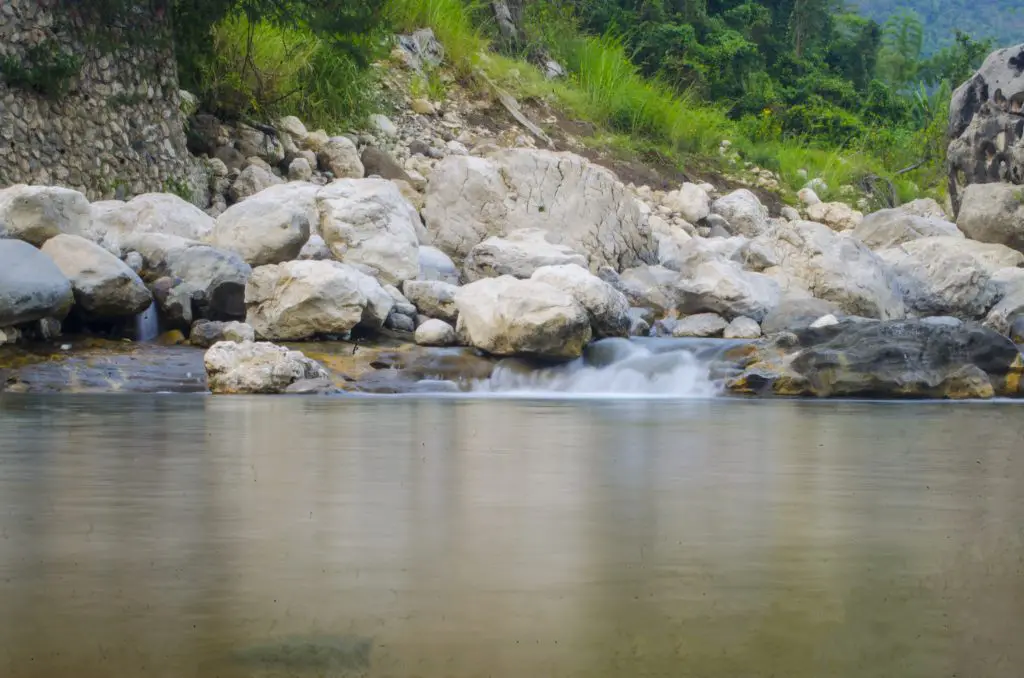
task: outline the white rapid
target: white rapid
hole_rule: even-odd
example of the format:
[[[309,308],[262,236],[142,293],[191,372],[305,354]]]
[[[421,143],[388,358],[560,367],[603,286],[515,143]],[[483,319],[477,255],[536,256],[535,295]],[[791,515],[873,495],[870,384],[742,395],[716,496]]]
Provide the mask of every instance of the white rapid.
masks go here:
[[[144,311],[135,316],[135,336],[137,342],[147,342],[156,339],[159,334],[159,320],[155,301]]]
[[[723,352],[743,342],[715,340],[649,339],[606,339],[589,346],[584,357],[567,364],[539,369],[514,360],[504,361],[497,366],[490,378],[473,382],[471,392],[497,394],[563,397],[567,395],[586,396],[628,396],[686,398],[710,398],[721,393],[722,363],[720,359]]]

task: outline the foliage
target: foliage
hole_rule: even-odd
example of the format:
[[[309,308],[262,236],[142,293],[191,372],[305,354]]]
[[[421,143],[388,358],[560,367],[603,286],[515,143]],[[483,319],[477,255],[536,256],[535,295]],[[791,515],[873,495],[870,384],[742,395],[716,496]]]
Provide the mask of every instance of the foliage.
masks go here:
[[[882,23],[901,11],[913,12],[921,21],[923,29],[922,54],[927,57],[955,45],[957,32],[962,32],[981,40],[992,40],[993,44],[1002,47],[1021,42],[1024,37],[1024,7],[1019,0],[854,0],[853,5],[866,16]]]
[[[28,49],[22,59],[12,54],[0,59],[0,75],[9,86],[29,90],[46,97],[56,98],[66,93],[81,70],[81,60],[76,56],[65,52],[56,42],[44,41]]]

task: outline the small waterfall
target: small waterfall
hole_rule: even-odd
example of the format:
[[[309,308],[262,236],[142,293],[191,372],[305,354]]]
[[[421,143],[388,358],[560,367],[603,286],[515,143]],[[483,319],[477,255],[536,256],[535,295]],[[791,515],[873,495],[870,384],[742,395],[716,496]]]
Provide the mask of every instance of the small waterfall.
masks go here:
[[[156,304],[154,301],[146,310],[140,313],[135,316],[135,336],[137,342],[147,342],[152,341],[159,336],[159,321]]]
[[[606,339],[590,345],[582,358],[564,365],[537,369],[515,360],[505,361],[498,365],[488,379],[475,381],[471,390],[478,393],[490,393],[531,395],[628,396],[658,396],[678,398],[705,398],[717,396],[721,391],[723,379],[730,373],[730,366],[722,354],[745,341],[682,339],[635,339]]]

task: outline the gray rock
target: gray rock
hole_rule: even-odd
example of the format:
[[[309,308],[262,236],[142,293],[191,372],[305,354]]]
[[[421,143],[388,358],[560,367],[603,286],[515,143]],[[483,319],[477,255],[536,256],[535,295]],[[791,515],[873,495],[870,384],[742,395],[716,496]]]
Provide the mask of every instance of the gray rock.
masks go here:
[[[307,157],[295,157],[288,166],[288,179],[291,181],[309,181],[313,175],[313,168]]]
[[[745,271],[734,262],[722,261],[710,261],[697,266],[692,277],[680,279],[675,286],[679,311],[689,314],[707,312],[719,313],[729,319],[743,315],[760,322],[781,300],[781,289],[776,281],[762,274]]]
[[[458,310],[454,300],[459,289],[454,285],[440,281],[406,281],[403,285],[404,294],[419,312],[429,317],[440,319],[451,324],[456,324],[458,317]]]
[[[838,306],[832,302],[807,296],[803,297],[784,296],[776,307],[770,311],[762,322],[761,327],[764,334],[772,334],[782,331],[793,331],[805,329],[822,316],[841,313]]]
[[[464,268],[465,277],[470,281],[507,275],[519,278],[528,278],[540,267],[570,264],[576,264],[586,268],[587,258],[567,246],[553,243],[547,239],[547,232],[537,229],[522,229],[510,232],[506,237],[491,237],[476,245],[468,254]]]
[[[73,303],[72,285],[51,258],[25,242],[18,240],[0,240],[0,327],[6,327],[39,320],[46,317],[65,318]]]
[[[301,203],[290,199],[289,192],[266,190],[230,207],[218,217],[213,231],[208,238],[208,242],[217,247],[238,253],[251,266],[279,263],[297,258],[310,237],[311,227],[308,208]]]
[[[341,389],[335,386],[331,380],[327,378],[318,378],[314,379],[303,379],[295,382],[288,386],[284,392],[291,395],[333,395],[342,393]]]
[[[947,236],[963,238],[963,234],[954,224],[943,219],[919,216],[902,208],[882,210],[868,215],[853,229],[853,234],[870,248],[876,250],[891,248],[916,239],[935,236]]]
[[[964,189],[957,225],[967,237],[981,242],[1002,244],[1024,253],[1024,187],[1006,183],[972,184]]]
[[[608,283],[595,276],[584,268],[575,264],[540,267],[532,275],[530,279],[547,284],[568,293],[585,308],[590,316],[594,338],[629,336],[632,321],[629,314],[630,304],[624,295]]]
[[[429,319],[415,329],[415,341],[418,345],[425,346],[449,346],[457,343],[456,333],[453,327],[444,321],[437,319]]]
[[[729,339],[754,339],[759,338],[762,334],[760,326],[752,319],[741,316],[734,319],[725,329],[723,333],[724,338]]]
[[[711,206],[711,212],[724,218],[728,223],[728,231],[730,235],[742,235],[752,238],[766,232],[769,226],[769,211],[760,201],[755,194],[746,189],[739,189],[713,202]]]
[[[152,296],[140,277],[122,261],[101,247],[79,236],[62,234],[49,239],[42,247],[42,252],[51,258],[67,279],[71,282],[77,307],[87,319],[105,319],[136,315],[149,307],[152,302]]]
[[[355,144],[345,136],[338,136],[330,139],[320,150],[318,156],[319,165],[322,170],[331,172],[336,179],[351,178],[361,178],[366,175]]]
[[[254,164],[246,167],[232,184],[229,190],[229,196],[234,202],[239,202],[272,186],[284,183],[284,180],[276,176],[269,170]]]
[[[385,179],[406,181],[412,186],[413,182],[408,173],[385,151],[374,146],[368,146],[362,151],[361,160],[366,178],[376,175]]]
[[[420,244],[418,255],[420,267],[419,280],[436,280],[458,285],[460,278],[459,271],[450,257],[434,247]]]
[[[49,239],[60,234],[86,235],[90,227],[91,214],[89,204],[85,196],[76,191],[58,187],[16,185],[0,191],[0,238],[15,238],[40,247]]]
[[[411,333],[415,332],[416,328],[416,322],[414,317],[399,313],[393,309],[385,322],[385,327],[392,330],[397,331]]]
[[[203,348],[208,348],[219,342],[224,341],[240,343],[245,342],[251,342],[255,340],[255,334],[253,328],[247,324],[234,321],[230,322],[223,322],[200,320],[191,326],[189,341],[191,345]]]
[[[656,316],[663,315],[676,308],[677,302],[675,286],[681,277],[679,273],[661,266],[642,266],[624,270],[619,277],[617,287],[627,298],[632,305],[652,309]]]
[[[701,313],[682,318],[677,321],[672,331],[672,337],[720,337],[729,324],[720,316],[714,313]]]

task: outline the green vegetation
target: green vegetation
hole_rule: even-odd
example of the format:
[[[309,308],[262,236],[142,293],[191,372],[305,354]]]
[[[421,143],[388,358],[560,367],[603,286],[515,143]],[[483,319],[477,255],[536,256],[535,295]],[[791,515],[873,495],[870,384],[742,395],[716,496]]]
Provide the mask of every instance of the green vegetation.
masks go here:
[[[1020,43],[1024,38],[1024,6],[1017,0],[854,0],[851,4],[866,16],[882,24],[886,23],[892,16],[905,12],[913,13],[924,26],[922,45],[924,54],[929,55],[954,44],[956,31],[962,31],[980,39],[992,39],[995,45],[1001,47]]]
[[[512,36],[483,0],[101,0],[131,13],[144,3],[171,14],[182,84],[200,97],[202,107],[231,119],[272,118],[291,112],[313,126],[335,131],[360,121],[380,102],[373,62],[387,54],[389,34],[430,26],[446,48],[447,67],[465,86],[482,86],[481,72],[521,98],[545,99],[574,117],[594,123],[598,131],[592,143],[658,158],[684,169],[737,172],[746,162],[778,172],[786,188],[798,189],[810,178],[820,177],[830,186],[823,198],[837,198],[851,186],[883,203],[943,191],[944,132],[950,94],[992,47],[957,31],[942,49],[928,51],[928,34],[917,15],[905,12],[881,24],[843,9],[837,0],[507,0],[517,26]],[[412,84],[417,94],[438,98],[445,88],[439,73],[428,73]],[[551,81],[535,66],[552,57],[568,69],[569,78]],[[719,152],[722,139],[732,141],[729,153]]]
[[[28,50],[22,59],[10,54],[0,59],[0,77],[10,86],[30,90],[47,97],[56,98],[66,93],[81,70],[81,62],[79,58],[63,51],[59,45],[51,41],[46,41],[38,44]]]

